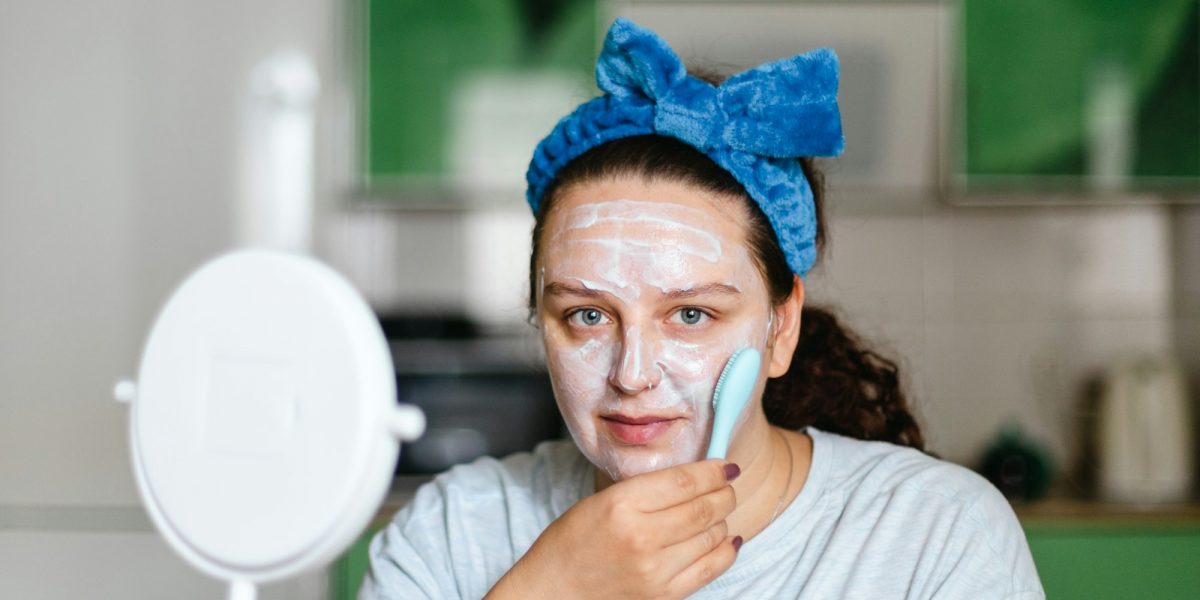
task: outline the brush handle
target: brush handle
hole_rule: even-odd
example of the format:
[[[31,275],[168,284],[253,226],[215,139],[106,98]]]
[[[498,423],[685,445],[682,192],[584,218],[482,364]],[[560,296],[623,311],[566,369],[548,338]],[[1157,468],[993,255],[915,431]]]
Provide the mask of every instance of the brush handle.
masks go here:
[[[727,453],[733,426],[722,427],[714,426],[713,432],[707,453],[706,458],[711,459],[715,458],[720,459],[724,459]]]

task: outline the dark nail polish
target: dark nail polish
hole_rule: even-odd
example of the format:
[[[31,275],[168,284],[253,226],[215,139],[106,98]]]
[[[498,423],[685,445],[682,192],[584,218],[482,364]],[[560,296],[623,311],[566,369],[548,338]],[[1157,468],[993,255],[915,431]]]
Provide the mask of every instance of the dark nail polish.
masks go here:
[[[727,481],[731,481],[737,478],[740,474],[740,467],[733,463],[729,463],[724,466],[724,473],[726,477]]]
[[[735,552],[739,551],[743,544],[743,539],[741,536],[737,536],[732,539],[732,544],[735,550]]]

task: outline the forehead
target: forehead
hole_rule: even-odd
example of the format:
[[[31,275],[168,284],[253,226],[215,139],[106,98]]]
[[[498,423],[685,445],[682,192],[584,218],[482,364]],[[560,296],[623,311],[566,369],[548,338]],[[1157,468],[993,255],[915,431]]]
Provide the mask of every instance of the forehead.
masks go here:
[[[545,225],[543,234],[548,242],[600,236],[630,240],[644,238],[648,241],[663,242],[673,240],[694,245],[707,246],[717,243],[731,250],[730,245],[743,246],[746,217],[740,209],[739,199],[725,196],[685,183],[662,181],[645,181],[629,177],[576,184],[563,191],[557,199]]]

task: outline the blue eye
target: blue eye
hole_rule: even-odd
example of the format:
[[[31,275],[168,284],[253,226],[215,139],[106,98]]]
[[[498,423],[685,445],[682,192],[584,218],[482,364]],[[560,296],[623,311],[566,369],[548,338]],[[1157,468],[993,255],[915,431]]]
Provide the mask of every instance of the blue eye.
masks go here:
[[[571,314],[569,318],[580,324],[588,326],[595,326],[603,323],[605,319],[603,313],[595,309],[581,309]]]
[[[700,323],[704,318],[708,316],[704,311],[693,307],[679,309],[678,314],[680,319],[684,324],[693,325]]]

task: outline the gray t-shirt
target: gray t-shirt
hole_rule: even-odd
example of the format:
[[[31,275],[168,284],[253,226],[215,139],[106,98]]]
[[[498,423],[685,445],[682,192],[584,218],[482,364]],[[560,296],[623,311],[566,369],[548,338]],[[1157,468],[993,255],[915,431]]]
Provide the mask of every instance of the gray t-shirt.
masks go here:
[[[691,598],[971,598],[1045,598],[1023,532],[1008,503],[994,487],[973,472],[910,449],[879,442],[865,442],[807,428],[813,442],[813,463],[802,491],[766,530],[744,544],[734,566]],[[370,544],[370,567],[358,598],[480,598],[526,552],[541,532],[578,500],[593,493],[593,468],[570,441],[558,441],[500,460],[486,458],[454,468],[421,487],[414,498]]]

